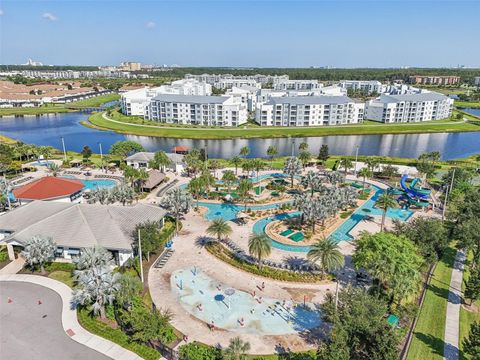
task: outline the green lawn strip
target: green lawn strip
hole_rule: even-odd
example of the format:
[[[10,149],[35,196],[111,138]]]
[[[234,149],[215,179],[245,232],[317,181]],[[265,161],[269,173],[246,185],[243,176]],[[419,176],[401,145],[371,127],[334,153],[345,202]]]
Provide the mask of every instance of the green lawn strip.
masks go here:
[[[462,304],[460,311],[460,332],[459,339],[460,359],[469,359],[463,353],[463,340],[468,336],[470,329],[471,324],[476,321],[480,323],[480,301],[476,301],[475,304],[479,310],[478,312],[474,312],[466,310]],[[468,266],[465,266],[462,285],[462,294],[464,290],[466,282],[468,281],[470,273]],[[468,260],[466,265],[471,261],[473,257],[473,253],[471,251],[468,255]],[[469,300],[466,301],[469,302]]]
[[[8,145],[12,145],[16,143],[17,142],[16,140],[1,134],[0,135],[0,143],[3,143]]]
[[[448,299],[449,288],[456,250],[452,244],[445,252],[442,258],[438,263],[434,272],[427,290],[423,305],[419,312],[418,319],[410,347],[408,353],[407,359],[415,360],[418,359],[426,360],[443,359],[444,343],[444,337],[446,317],[446,311]]]
[[[55,280],[59,281],[65,284],[70,287],[74,287],[74,283],[71,272],[62,271],[58,270],[59,271],[54,271],[49,274],[48,277]]]
[[[28,115],[38,115],[52,113],[62,113],[71,112],[72,110],[65,108],[63,104],[57,105],[46,105],[38,107],[26,108],[6,108],[0,109],[0,116]]]
[[[156,360],[160,358],[160,353],[156,350],[150,347],[130,341],[128,335],[127,335],[119,329],[115,329],[97,319],[90,316],[88,310],[84,309],[78,309],[77,314],[79,323],[88,331],[113,342],[124,348],[129,350],[135,353],[144,359],[149,360]]]
[[[218,139],[237,137],[245,138],[272,137],[292,137],[336,135],[373,134],[397,134],[420,133],[451,132],[480,131],[480,126],[475,124],[460,122],[437,123],[405,124],[380,124],[376,126],[370,125],[346,125],[322,127],[297,127],[293,128],[277,127],[245,128],[247,129],[235,128],[204,128],[200,127],[192,128],[170,128],[166,126],[154,126],[150,127],[133,125],[125,122],[120,123],[114,122],[104,119],[101,113],[95,113],[89,117],[89,122],[100,128],[112,130],[121,133],[137,135],[178,138],[187,138]]]
[[[329,276],[325,276],[309,273],[301,274],[303,273],[296,273],[284,270],[275,269],[264,266],[260,268],[256,265],[240,260],[234,257],[233,254],[222,245],[214,242],[205,245],[207,251],[219,259],[237,268],[253,274],[276,280],[296,282],[318,283],[329,279]]]
[[[115,93],[112,94],[102,95],[86,99],[73,102],[66,104],[67,107],[97,107],[109,102],[118,100],[120,99],[120,95]]]
[[[454,103],[455,106],[465,108],[480,108],[480,101],[459,101],[455,100]]]

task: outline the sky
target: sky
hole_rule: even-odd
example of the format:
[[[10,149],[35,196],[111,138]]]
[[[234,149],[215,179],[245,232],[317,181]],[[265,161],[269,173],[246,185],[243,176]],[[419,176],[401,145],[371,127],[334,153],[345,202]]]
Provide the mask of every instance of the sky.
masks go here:
[[[405,0],[349,1],[282,1],[278,0],[156,1],[91,0],[77,1],[64,0],[44,1],[0,0],[0,64],[23,64],[30,58],[45,64],[94,65],[113,65],[125,61],[136,61],[148,64],[177,64],[183,66],[280,67],[392,67],[409,66],[432,67],[453,67],[459,65],[480,68],[480,1]]]

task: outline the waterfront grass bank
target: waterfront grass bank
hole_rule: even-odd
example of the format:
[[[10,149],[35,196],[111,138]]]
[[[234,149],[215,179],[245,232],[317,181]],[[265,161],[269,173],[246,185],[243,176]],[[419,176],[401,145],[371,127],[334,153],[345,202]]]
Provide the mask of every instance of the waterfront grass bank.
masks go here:
[[[139,118],[128,119],[112,119],[101,113],[94,113],[89,118],[89,122],[99,129],[110,130],[120,133],[133,135],[191,139],[217,139],[240,138],[263,138],[323,136],[332,135],[370,135],[393,134],[435,133],[448,132],[459,132],[480,131],[480,121],[476,121],[450,120],[433,121],[426,123],[398,124],[373,124],[369,122],[358,125],[345,125],[322,127],[263,127],[253,128],[231,127],[227,128],[209,127],[178,127],[138,123]]]

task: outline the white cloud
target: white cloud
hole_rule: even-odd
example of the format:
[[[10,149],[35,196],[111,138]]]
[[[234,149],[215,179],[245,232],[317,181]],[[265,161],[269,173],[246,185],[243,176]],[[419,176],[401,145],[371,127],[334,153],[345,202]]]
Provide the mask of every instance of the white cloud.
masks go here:
[[[0,11],[0,16],[4,15],[4,12],[1,8]]]
[[[55,21],[59,19],[54,15],[52,13],[46,12],[42,14],[42,18],[46,19],[50,21]]]
[[[145,24],[146,28],[151,29],[155,28],[156,27],[156,23],[152,21],[150,21]]]

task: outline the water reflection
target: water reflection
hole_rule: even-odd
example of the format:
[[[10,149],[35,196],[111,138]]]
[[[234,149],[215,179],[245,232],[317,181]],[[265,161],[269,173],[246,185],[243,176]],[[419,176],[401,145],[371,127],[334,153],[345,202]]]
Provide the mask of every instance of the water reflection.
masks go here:
[[[104,150],[108,149],[115,141],[126,139],[132,140],[140,143],[149,151],[161,150],[170,151],[173,146],[181,144],[190,148],[207,148],[210,157],[229,158],[239,153],[241,147],[246,146],[250,148],[250,157],[266,156],[267,148],[271,145],[276,146],[280,155],[291,155],[293,145],[294,153],[298,153],[298,145],[302,142],[308,142],[310,152],[317,154],[322,144],[328,144],[331,154],[355,154],[358,145],[359,155],[373,155],[407,157],[417,157],[422,153],[432,151],[439,151],[444,159],[448,159],[469,156],[480,152],[480,132],[460,133],[413,134],[399,135],[364,135],[291,138],[261,139],[201,140],[161,138],[118,134],[108,131],[100,131],[82,126],[79,121],[87,120],[88,114],[74,113],[25,117],[8,117],[0,118],[0,133],[27,143],[31,143],[39,145],[49,145],[60,148],[62,143],[60,139],[63,135],[68,150],[80,151],[86,144],[97,152],[101,142]]]

